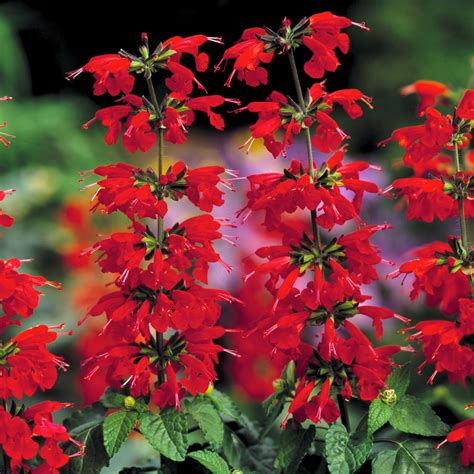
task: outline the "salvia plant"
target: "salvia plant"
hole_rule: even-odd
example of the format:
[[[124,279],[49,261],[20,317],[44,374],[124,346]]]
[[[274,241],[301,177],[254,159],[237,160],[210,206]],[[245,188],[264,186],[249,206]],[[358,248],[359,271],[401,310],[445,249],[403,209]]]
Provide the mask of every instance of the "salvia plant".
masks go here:
[[[79,324],[101,321],[93,352],[81,364],[86,383],[100,387],[101,399],[72,413],[61,425],[53,422],[53,413],[71,404],[49,401],[31,405],[25,399],[55,386],[58,368],[66,370],[68,363],[47,349],[64,327],[35,326],[0,341],[0,440],[2,473],[100,473],[133,433],[140,433],[156,454],[144,464],[122,469],[122,473],[158,472],[265,473],[471,473],[474,460],[474,418],[450,426],[424,401],[410,394],[410,365],[396,362],[402,351],[424,359],[417,371],[431,385],[444,373],[449,383],[468,387],[474,373],[473,255],[467,220],[474,214],[470,144],[474,115],[474,90],[453,90],[436,81],[420,80],[402,89],[402,93],[419,95],[418,124],[396,130],[381,145],[394,141],[404,149],[402,164],[408,171],[384,190],[369,179],[381,167],[346,157],[350,136],[337,124],[342,115],[356,120],[372,107],[372,99],[357,89],[327,90],[325,76],[336,70],[349,48],[348,30],[368,30],[367,26],[324,11],[292,24],[286,17],[278,28],[248,27],[237,42],[225,51],[214,72],[225,72],[226,87],[239,80],[251,88],[270,83],[272,62],[284,62],[294,82],[255,103],[208,93],[200,76],[209,68],[209,56],[201,50],[210,42],[222,44],[221,38],[204,36],[176,37],[160,42],[143,34],[137,51],[97,56],[67,77],[92,76],[94,95],[112,97],[111,105],[101,109],[82,128],[102,124],[107,145],[122,144],[130,153],[155,151],[156,165],[143,169],[132,163],[100,164],[82,177],[93,194],[91,212],[122,213],[128,224],[83,250],[83,255],[93,255],[108,284]],[[259,139],[274,158],[284,157],[282,171],[248,175],[247,202],[233,221],[212,214],[236,184],[237,172],[218,166],[191,167],[180,160],[165,166],[167,149],[185,142],[197,114],[206,114],[213,128],[224,130],[221,108],[229,112],[258,114],[243,148],[251,154],[253,142]],[[258,423],[242,413],[229,396],[215,388],[219,356],[247,357],[221,341],[224,334],[241,331],[242,340],[258,337],[283,370],[273,382],[274,393],[263,403],[266,422]],[[372,239],[390,229],[390,223],[363,222],[364,195],[398,200],[410,221],[457,220],[460,233],[415,249],[412,258],[393,270]],[[214,246],[221,239],[231,245],[251,214],[256,214],[273,240],[245,260],[245,284],[240,297],[207,285],[214,264],[231,270]],[[30,317],[38,304],[41,287],[60,285],[19,271],[24,260],[0,260],[0,331],[8,335]],[[373,302],[369,286],[381,276],[409,280],[412,299],[424,297],[428,307],[438,309],[443,319],[424,320],[412,326],[409,318]],[[222,303],[259,308],[247,325],[226,328],[220,320]],[[404,345],[379,345],[386,322],[406,338]],[[183,199],[202,212],[177,223],[173,209]],[[305,158],[292,157],[297,140],[304,144]],[[14,220],[0,210],[0,226],[10,227]],[[13,135],[1,133],[0,140],[7,147]],[[14,189],[0,192],[2,201]]]

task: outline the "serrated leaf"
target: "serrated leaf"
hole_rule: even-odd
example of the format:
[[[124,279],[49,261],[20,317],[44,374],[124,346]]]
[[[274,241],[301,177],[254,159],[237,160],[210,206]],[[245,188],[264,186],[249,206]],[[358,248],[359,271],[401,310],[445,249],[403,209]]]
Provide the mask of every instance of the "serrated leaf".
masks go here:
[[[105,467],[109,465],[109,457],[105,449],[104,444],[101,424],[95,424],[94,426],[90,426],[74,436],[74,439],[84,444],[85,452],[83,456],[70,457],[68,464],[61,469],[62,474],[92,474],[99,473]],[[70,456],[77,453],[78,447],[71,443],[65,448],[65,454]]]
[[[139,420],[140,431],[145,437],[152,447],[158,451],[164,456],[175,461],[182,461],[185,459],[188,446],[187,434],[187,426],[186,419],[184,414],[171,409],[161,410],[160,414],[147,412],[140,415]]]
[[[224,425],[212,401],[207,397],[201,396],[193,399],[185,405],[185,409],[197,423],[207,441],[213,446],[217,448],[222,445],[224,436]]]
[[[214,389],[210,398],[216,407],[219,413],[232,419],[235,421],[238,421],[242,414],[238,407],[235,404],[230,397],[214,388]]]
[[[188,458],[189,457],[197,461],[213,474],[229,474],[230,470],[225,460],[215,452],[207,450],[203,450],[201,451],[196,451],[188,454]]]
[[[330,426],[325,437],[325,457],[328,465],[328,469],[331,474],[350,474],[350,470],[348,462],[346,458],[346,449],[349,438],[346,428],[341,423],[335,423]]]
[[[406,365],[397,368],[393,370],[386,380],[386,384],[387,384],[389,388],[395,390],[396,396],[399,401],[405,394],[410,382],[410,372],[409,367]]]
[[[350,436],[346,451],[346,458],[348,461],[351,472],[357,471],[367,460],[372,450],[373,442],[372,435],[368,434],[368,418],[366,415],[360,422],[357,428]]]
[[[421,400],[409,395],[405,395],[402,399],[397,402],[393,408],[393,413],[389,421],[391,426],[396,429],[403,432],[408,433],[426,436],[444,436],[449,430],[449,426],[444,423],[436,414],[431,407]]]
[[[108,454],[111,458],[115,455],[128,437],[129,433],[133,430],[138,419],[138,412],[124,410],[115,412],[106,417],[103,426],[104,445]]]
[[[426,439],[410,439],[405,441],[392,443],[398,448],[391,450],[385,450],[378,453],[376,457],[372,460],[372,474],[461,474],[470,472],[468,468],[463,468],[459,460],[459,452],[458,447],[450,443],[443,445],[440,449],[436,449],[437,442]]]
[[[371,435],[386,424],[390,419],[393,413],[393,406],[387,404],[378,398],[375,398],[371,403],[369,407],[368,418],[368,434]]]
[[[280,470],[286,474],[292,474],[296,473],[303,458],[310,448],[316,434],[316,430],[314,426],[311,426],[307,429],[300,428],[294,429],[288,428],[284,430],[280,438],[280,444],[277,457],[274,463],[274,467]]]
[[[326,433],[325,442],[325,457],[328,464],[328,469],[331,474],[348,474],[357,471],[367,459],[370,454],[372,447],[372,437],[367,435],[365,420],[351,437],[343,424],[337,423],[331,425]]]

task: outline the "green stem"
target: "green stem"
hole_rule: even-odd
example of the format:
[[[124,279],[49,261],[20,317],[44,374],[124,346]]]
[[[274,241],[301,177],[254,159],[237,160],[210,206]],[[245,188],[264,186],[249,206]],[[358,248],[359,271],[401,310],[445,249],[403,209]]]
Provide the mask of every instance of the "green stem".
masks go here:
[[[306,113],[306,105],[304,99],[300,80],[299,79],[298,72],[294,56],[293,50],[289,48],[288,55],[291,69],[294,83],[296,89],[299,105],[303,112]],[[309,174],[313,183],[315,180],[315,173],[312,148],[310,129],[305,126],[304,131],[306,146],[306,151],[308,163]],[[319,250],[321,247],[321,241],[319,229],[316,221],[317,217],[317,213],[316,210],[311,210],[311,223],[314,240],[317,244]]]
[[[151,75],[146,77],[147,86],[151,101],[155,109],[156,118],[158,125],[158,141],[157,154],[158,158],[157,167],[157,173],[159,178],[163,173],[164,142],[164,129],[159,118],[159,106]],[[159,249],[161,249],[164,238],[164,223],[162,218],[158,215],[157,220],[157,240]],[[164,343],[163,334],[158,332],[156,335],[157,340],[156,341],[157,347],[156,347],[160,362],[161,362],[163,353]],[[162,367],[158,367],[158,380],[159,384],[165,383],[165,375]]]
[[[462,196],[458,199],[459,217],[461,232],[461,241],[463,246],[466,251],[470,250],[469,240],[467,228],[467,224],[465,214],[464,203],[464,199]],[[454,145],[454,153],[456,173],[463,171],[461,166],[458,147],[457,142]]]
[[[338,405],[341,416],[341,420],[347,431],[349,433],[351,432],[350,421],[347,408],[347,405],[342,396],[338,394],[337,397]]]

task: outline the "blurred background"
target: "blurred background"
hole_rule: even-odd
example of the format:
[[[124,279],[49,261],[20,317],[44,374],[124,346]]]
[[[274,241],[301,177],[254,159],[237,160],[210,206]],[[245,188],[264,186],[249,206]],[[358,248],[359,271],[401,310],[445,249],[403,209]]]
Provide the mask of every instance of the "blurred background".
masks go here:
[[[419,123],[415,113],[416,97],[400,97],[398,89],[418,79],[435,79],[455,88],[465,87],[471,75],[474,5],[471,0],[383,0],[331,1],[253,2],[230,0],[162,2],[138,2],[127,4],[83,0],[79,3],[61,2],[52,7],[46,2],[24,1],[0,2],[0,95],[14,96],[14,102],[0,103],[0,122],[7,121],[6,131],[17,136],[10,149],[0,150],[0,189],[17,188],[17,192],[3,203],[5,211],[17,218],[14,228],[4,230],[0,247],[0,258],[34,258],[22,271],[43,274],[47,279],[61,281],[65,290],[58,292],[48,288],[37,313],[28,324],[65,322],[75,335],[60,338],[55,350],[69,361],[71,368],[47,397],[81,403],[96,396],[93,386],[85,390],[79,374],[79,359],[90,352],[95,323],[78,328],[77,323],[107,284],[92,262],[78,253],[93,242],[97,234],[123,228],[125,222],[118,217],[89,214],[91,191],[81,191],[80,172],[109,162],[124,161],[143,166],[155,162],[152,154],[131,155],[118,146],[109,148],[103,140],[104,131],[99,125],[86,132],[80,126],[92,117],[98,107],[112,104],[109,97],[93,97],[91,78],[84,75],[69,83],[64,74],[83,65],[94,55],[117,52],[121,48],[136,53],[142,31],[148,32],[152,45],[173,35],[203,34],[222,37],[228,46],[238,39],[243,28],[265,25],[276,29],[285,15],[295,23],[304,16],[327,10],[367,24],[372,32],[351,28],[351,48],[337,72],[327,76],[328,91],[354,86],[373,98],[375,108],[356,121],[340,119],[343,128],[350,136],[349,157],[365,159],[384,168],[384,172],[368,174],[383,188],[405,171],[396,166],[402,154],[395,145],[379,150],[376,145],[396,128]],[[246,127],[256,119],[248,114],[225,114],[227,133],[210,130],[205,120],[197,123],[184,146],[166,147],[167,162],[180,159],[195,166],[218,163],[239,171],[241,176],[271,170],[282,170],[284,159],[275,160],[257,143],[248,156],[238,148],[249,136]],[[237,338],[228,342],[244,355],[238,360],[223,359],[219,384],[231,391],[247,412],[260,416],[259,401],[271,393],[271,381],[278,376],[282,364],[276,359],[270,360],[265,343]],[[275,236],[266,235],[258,225],[261,215],[233,232],[239,236],[239,247],[221,246],[225,260],[236,268],[229,276],[221,267],[214,270],[211,283],[226,281],[229,291],[253,302],[247,310],[224,308],[225,325],[248,326],[255,320],[268,302],[265,295],[243,288],[241,259]],[[391,222],[396,227],[377,240],[385,258],[402,262],[410,248],[457,231],[454,225],[407,223],[394,202],[379,197],[366,200],[365,220],[369,223]],[[227,74],[204,73],[200,78],[209,92],[243,99],[243,103],[264,99],[272,89],[293,95],[290,73],[285,61],[276,59],[270,69],[270,86],[251,89],[234,80],[231,91],[223,87]],[[463,404],[473,401],[463,386],[443,386],[443,377],[439,375],[435,389],[426,387],[429,371],[413,378],[412,391],[426,398],[449,423],[464,418]],[[371,291],[375,300],[415,320],[438,317],[435,311],[426,311],[421,302],[408,301],[409,282],[402,288],[399,281],[387,283],[383,277],[391,268],[380,268],[381,280]],[[236,192],[229,193],[222,213],[230,216],[244,205],[246,181],[236,181]],[[206,49],[214,66],[222,55],[222,46],[211,44]],[[401,343],[397,326],[386,331],[385,343]],[[303,150],[297,143],[289,156],[303,159]],[[177,220],[191,210],[181,207],[173,217]],[[136,456],[146,455],[136,448]]]

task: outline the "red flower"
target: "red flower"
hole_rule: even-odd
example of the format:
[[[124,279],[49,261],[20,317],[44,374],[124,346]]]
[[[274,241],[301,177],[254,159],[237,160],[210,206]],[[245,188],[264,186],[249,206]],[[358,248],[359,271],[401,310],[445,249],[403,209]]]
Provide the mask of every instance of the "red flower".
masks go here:
[[[469,338],[474,332],[474,306],[471,299],[463,298],[459,300],[459,316],[457,322],[440,320],[422,321],[410,329],[418,331],[408,338],[416,340],[422,345],[425,361],[419,368],[419,372],[426,364],[434,364],[435,369],[429,380],[431,384],[438,373],[447,372],[450,383],[454,383],[458,380],[465,384],[465,377],[474,377],[474,351],[469,344]]]
[[[216,95],[191,98],[182,98],[172,94],[169,97],[168,104],[164,111],[164,116],[163,125],[166,127],[165,140],[172,143],[181,144],[185,142],[187,130],[186,127],[191,125],[194,121],[194,111],[199,111],[207,114],[213,127],[219,130],[224,130],[224,122],[221,116],[212,110],[213,107],[217,107],[227,102],[239,104],[239,101],[234,99],[227,99],[221,96]]]
[[[402,95],[407,95],[415,93],[419,96],[420,100],[417,110],[419,116],[421,116],[425,113],[426,109],[435,105],[438,97],[445,97],[449,90],[447,86],[439,82],[430,80],[420,80],[404,87],[400,91]]]
[[[466,90],[456,110],[456,117],[458,117],[467,120],[474,120],[474,90]]]
[[[153,193],[156,189],[157,179],[156,175],[146,176],[139,168],[122,163],[115,164],[97,167],[93,173],[106,178],[94,183],[100,187],[94,196],[97,202],[91,210],[96,210],[99,206],[103,206],[103,212],[109,214],[118,210],[134,221],[135,217],[141,218],[150,217],[148,218],[164,217],[167,211],[167,205],[165,201],[156,197]]]
[[[119,99],[127,105],[117,105],[100,109],[93,118],[83,125],[83,129],[87,129],[91,124],[97,120],[101,121],[103,126],[108,127],[108,131],[105,137],[105,141],[109,145],[115,144],[120,136],[125,126],[125,131],[122,135],[122,142],[124,147],[131,152],[134,153],[139,149],[144,152],[150,149],[156,141],[156,135],[152,130],[150,123],[151,116],[148,110],[144,109],[143,100],[137,96],[130,94]]]
[[[8,215],[3,213],[1,207],[0,210],[0,226],[6,227],[10,227],[13,225],[14,219]],[[12,193],[16,190],[13,189],[9,189],[11,190],[1,191],[0,189],[0,202],[4,200],[6,196],[7,195]]]
[[[51,354],[45,347],[56,339],[57,333],[50,331],[50,328],[44,325],[40,325],[24,331],[13,338],[3,349],[0,382],[0,398],[6,399],[10,397],[20,398],[24,395],[31,396],[39,388],[44,391],[53,387],[57,378],[57,367],[64,369],[68,366],[62,358]]]
[[[403,196],[407,203],[407,212],[406,216],[408,220],[412,220],[417,219],[426,222],[431,222],[436,218],[442,221],[459,214],[457,201],[448,193],[455,190],[452,185],[446,184],[446,181],[439,179],[428,179],[416,177],[396,179],[386,192],[392,189],[398,190],[398,195]],[[466,217],[474,217],[474,210],[473,203],[467,199],[465,206],[465,213]],[[465,182],[469,179],[466,175]]]
[[[11,259],[7,261],[0,260],[0,304],[4,313],[0,320],[0,333],[7,326],[14,324],[21,325],[19,321],[12,319],[16,316],[23,318],[29,318],[36,308],[39,302],[39,297],[43,294],[35,288],[47,285],[60,289],[59,284],[48,281],[40,276],[31,276],[27,274],[18,273],[17,270],[21,265],[21,261],[17,259]]]
[[[222,59],[216,67],[216,71],[219,70],[223,61],[227,61],[231,59],[235,59],[232,72],[225,84],[226,86],[230,87],[233,77],[237,72],[237,78],[241,81],[245,81],[247,85],[254,87],[260,84],[267,84],[268,80],[268,75],[267,70],[260,66],[260,63],[269,63],[273,58],[273,53],[269,52],[265,52],[265,43],[259,39],[259,35],[265,35],[266,31],[262,28],[250,28],[245,30],[237,44],[226,50]]]
[[[71,79],[76,77],[84,71],[92,74],[95,80],[94,87],[94,95],[102,95],[108,93],[113,96],[117,96],[122,92],[127,95],[132,91],[134,84],[134,77],[128,72],[131,64],[131,60],[116,54],[106,54],[91,58],[88,63],[79,69],[68,73],[67,79]]]
[[[471,294],[471,290],[468,275],[463,272],[463,261],[454,253],[451,245],[455,245],[456,240],[451,238],[450,245],[444,242],[436,241],[418,248],[414,252],[417,258],[402,264],[398,270],[386,276],[393,279],[403,274],[413,274],[414,278],[410,298],[415,300],[422,290],[426,296],[426,302],[429,307],[435,307],[439,305],[442,312],[449,315],[458,311],[460,298],[465,298]]]
[[[414,166],[420,162],[427,162],[435,157],[444,147],[448,146],[454,131],[450,116],[444,116],[436,110],[432,108],[427,108],[425,112],[425,124],[417,126],[407,127],[395,130],[390,137],[379,144],[383,146],[391,140],[398,141],[399,145],[405,148],[404,163],[408,166]]]
[[[379,189],[375,184],[359,179],[359,173],[371,167],[368,163],[361,161],[343,164],[344,153],[342,149],[333,155],[315,171],[316,179],[312,182],[307,170],[300,161],[293,160],[283,174],[272,173],[248,176],[251,188],[247,194],[248,200],[247,206],[238,212],[244,214],[246,219],[252,211],[266,210],[265,224],[270,231],[279,228],[283,213],[294,213],[298,208],[318,211],[317,223],[324,228],[331,229],[336,224],[343,224],[349,220],[355,219],[361,223],[359,213],[364,192],[376,193]],[[340,191],[344,188],[353,193],[353,199],[349,198]]]
[[[467,468],[472,463],[474,463],[474,419],[462,421],[453,426],[452,430],[444,441],[437,446],[438,448],[447,442],[461,442],[463,449],[460,456],[462,464]]]

